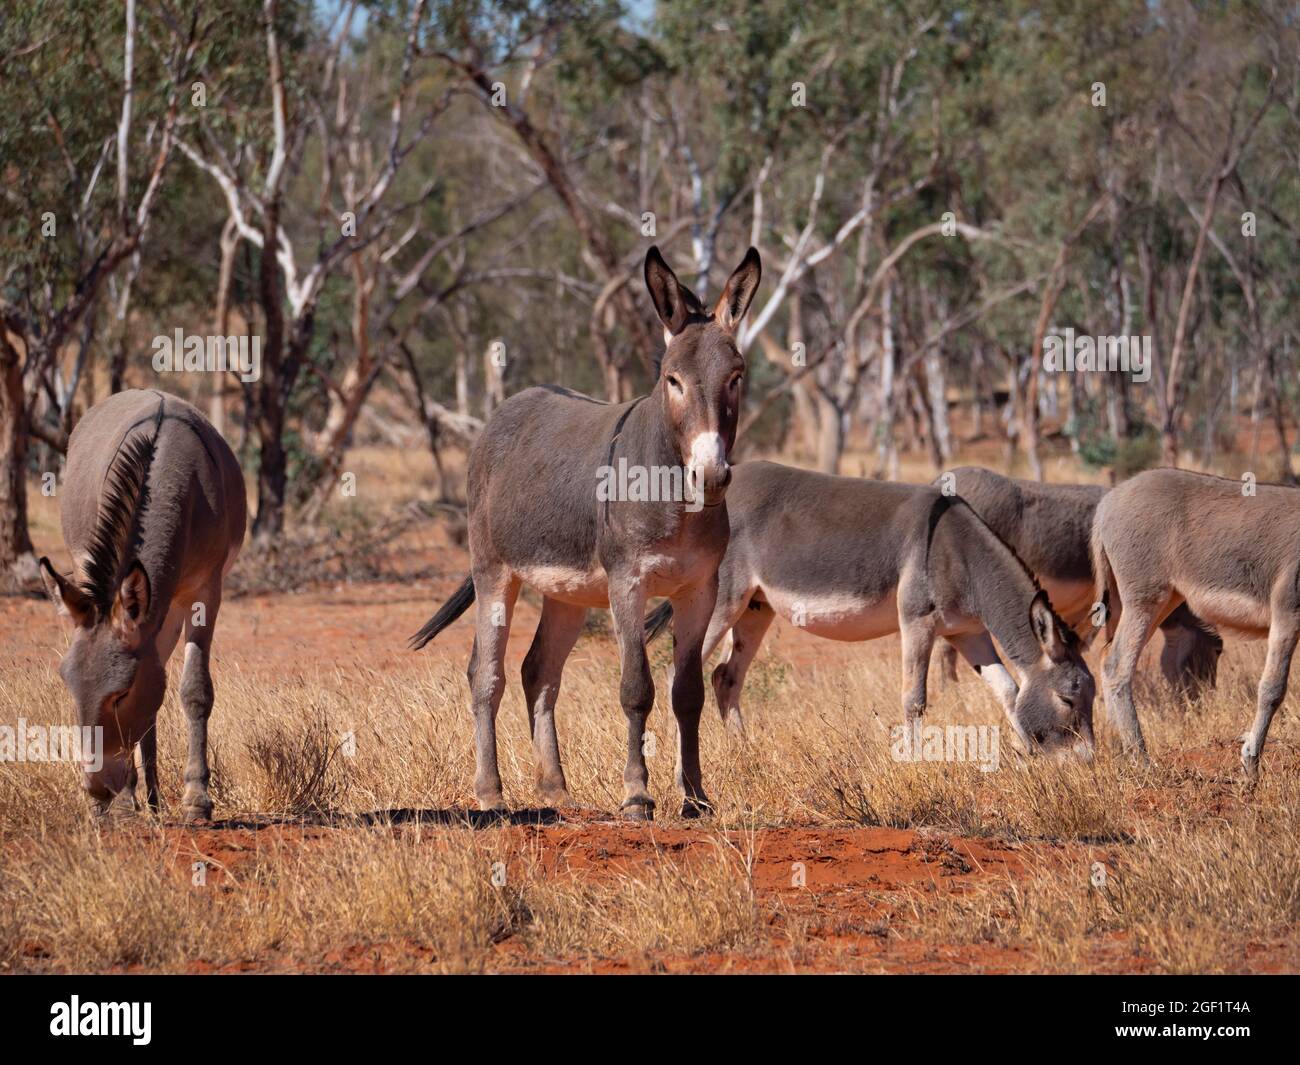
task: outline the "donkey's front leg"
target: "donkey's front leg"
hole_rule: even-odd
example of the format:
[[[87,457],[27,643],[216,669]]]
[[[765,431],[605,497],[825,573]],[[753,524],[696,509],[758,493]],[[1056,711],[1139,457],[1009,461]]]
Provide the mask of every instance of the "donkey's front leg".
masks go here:
[[[1015,709],[1018,692],[1018,685],[999,657],[990,634],[984,630],[976,633],[965,633],[947,637],[945,643],[960,653],[997,697],[1009,721],[1028,749],[1029,743],[1016,717]]]
[[[654,701],[654,686],[645,649],[644,616],[647,596],[644,586],[634,578],[610,575],[609,598],[619,646],[621,670],[620,700],[628,725],[627,758],[624,775],[625,794],[621,809],[628,820],[652,820],[655,804],[648,791],[648,774],[643,747],[645,725]]]
[[[677,784],[683,798],[682,817],[694,818],[713,810],[703,788],[699,754],[698,730],[705,694],[702,664],[702,647],[717,598],[718,580],[715,572],[711,579],[672,598],[673,616],[674,659],[671,698],[678,729]]]
[[[144,777],[147,801],[150,811],[156,815],[161,811],[161,798],[158,780],[157,753],[157,720],[155,716],[138,743],[141,769]],[[182,600],[173,602],[161,628],[156,643],[157,655],[165,670],[187,620],[200,616],[192,611],[192,605]],[[131,786],[133,799],[135,794],[134,779]]]
[[[927,705],[927,680],[931,653],[935,638],[934,619],[928,615],[923,617],[900,618],[900,631],[902,647],[902,701],[905,721],[909,728],[918,725]]]
[[[202,600],[194,604],[184,623],[184,657],[180,694],[188,725],[189,738],[184,778],[185,786],[182,802],[183,817],[189,821],[211,819],[213,805],[209,793],[210,773],[207,754],[208,742],[208,722],[214,702],[214,691],[210,671],[210,648],[221,597],[220,583],[207,590]]]
[[[157,729],[156,720],[154,724],[149,728],[139,742],[140,760],[145,782],[146,796],[149,809],[155,814],[159,813],[161,806],[157,765]]]

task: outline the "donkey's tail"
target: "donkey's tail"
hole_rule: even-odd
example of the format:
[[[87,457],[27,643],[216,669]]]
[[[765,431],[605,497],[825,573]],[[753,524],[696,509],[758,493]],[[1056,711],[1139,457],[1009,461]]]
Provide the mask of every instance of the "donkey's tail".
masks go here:
[[[1099,520],[1094,519],[1091,537],[1091,551],[1092,565],[1095,578],[1095,598],[1092,613],[1093,624],[1097,628],[1106,627],[1106,647],[1111,643],[1118,620],[1118,613],[1121,607],[1117,583],[1104,546]]]
[[[670,601],[666,600],[647,616],[644,623],[645,641],[649,643],[656,639],[668,627],[673,615],[673,609]]]
[[[451,597],[408,641],[411,650],[419,650],[431,641],[442,631],[464,613],[475,602],[475,593],[472,577],[467,576]]]

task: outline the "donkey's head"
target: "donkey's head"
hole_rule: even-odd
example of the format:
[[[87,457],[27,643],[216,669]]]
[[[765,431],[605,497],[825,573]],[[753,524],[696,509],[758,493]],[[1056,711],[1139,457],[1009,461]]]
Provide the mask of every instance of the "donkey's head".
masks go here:
[[[149,627],[151,590],[149,578],[139,561],[133,562],[110,595],[96,596],[93,589],[85,588],[57,573],[47,558],[40,559],[43,582],[60,615],[70,619],[75,629],[58,671],[72,695],[81,727],[98,729],[95,742],[104,757],[98,768],[85,758],[83,787],[101,810],[130,782],[134,747],[153,726],[165,691],[165,673],[155,645],[156,625]]]
[[[655,247],[651,247],[645,261],[645,281],[665,331],[666,347],[653,397],[662,404],[664,417],[684,469],[689,496],[711,506],[720,503],[731,478],[729,455],[735,440],[745,364],[736,343],[736,331],[750,305],[761,278],[759,253],[752,246],[728,281],[716,306],[710,313],[690,290],[681,284]]]
[[[1029,612],[1030,625],[1041,649],[1041,656],[1026,672],[1015,703],[1015,716],[1018,729],[1031,750],[1049,751],[1072,748],[1089,757],[1094,747],[1092,710],[1095,694],[1094,679],[1079,650],[1077,638],[1064,625],[1052,610],[1046,593],[1040,590],[1033,598]]]

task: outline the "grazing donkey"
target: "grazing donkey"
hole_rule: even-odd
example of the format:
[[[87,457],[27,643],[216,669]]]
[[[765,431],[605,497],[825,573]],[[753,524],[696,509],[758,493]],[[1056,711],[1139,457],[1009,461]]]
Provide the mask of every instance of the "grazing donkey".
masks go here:
[[[1140,652],[1156,627],[1183,602],[1208,624],[1250,637],[1268,637],[1268,653],[1258,690],[1256,718],[1241,747],[1241,761],[1248,776],[1254,777],[1272,718],[1285,695],[1291,660],[1300,630],[1300,489],[1259,483],[1248,496],[1241,481],[1167,468],[1143,472],[1110,491],[1098,505],[1091,542],[1098,601],[1105,605],[1109,652],[1103,668],[1103,689],[1108,714],[1117,724],[1126,747],[1144,755],[1145,747],[1132,696],[1132,678]]]
[[[728,724],[741,730],[740,693],[744,677],[776,613],[815,635],[856,642],[901,632],[903,710],[910,726],[926,708],[929,658],[936,637],[946,637],[996,692],[1025,750],[1057,748],[1080,741],[1090,752],[1093,741],[1091,716],[1095,687],[1074,635],[1053,612],[1049,599],[1022,562],[965,503],[932,487],[824,475],[764,461],[737,464],[727,500],[733,534],[719,573],[719,594],[705,640],[705,657],[730,630],[730,653],[711,678],[721,714]],[[673,611],[668,603],[647,618],[647,631],[658,632]],[[997,638],[1019,676],[1019,684],[998,659],[992,637]]]
[[[1091,530],[1097,506],[1107,491],[1102,486],[1043,483],[1009,478],[981,467],[960,467],[941,476],[935,483],[957,493],[1026,564],[1047,593],[1058,615],[1083,638],[1094,632],[1092,614],[1095,598],[1095,582],[1090,554]],[[1181,604],[1160,624],[1164,644],[1160,660],[1163,676],[1175,690],[1190,695],[1214,685],[1223,642]],[[942,648],[945,671],[954,678],[956,650],[949,643]]]
[[[149,805],[156,811],[160,805],[157,772],[156,716],[166,689],[165,666],[183,629],[186,644],[180,697],[190,726],[183,809],[186,819],[209,819],[213,807],[208,793],[207,724],[214,700],[209,655],[224,580],[242,545],[246,522],[244,483],[238,461],[221,436],[191,404],[156,391],[126,391],[112,395],[86,413],[70,437],[64,481],[59,494],[63,535],[76,569],[72,580],[57,573],[47,558],[41,558],[42,577],[60,613],[70,617],[76,628],[58,671],[72,693],[82,727],[102,727],[103,768],[84,774],[82,785],[101,815],[120,791],[128,788],[134,801],[137,778],[132,748],[138,743]]]
[[[679,734],[677,782],[684,798],[683,816],[696,816],[708,809],[698,757],[698,723],[704,697],[701,648],[717,592],[717,568],[727,544],[729,525],[724,496],[731,478],[729,454],[735,438],[745,365],[734,338],[760,281],[759,254],[751,247],[710,314],[676,277],[653,246],[645,259],[645,282],[666,332],[659,377],[651,393],[627,404],[610,405],[563,389],[544,387],[526,389],[498,407],[469,454],[468,467],[470,578],[410,641],[420,649],[478,600],[476,636],[468,670],[476,738],[476,795],[482,809],[504,809],[497,759],[495,721],[504,686],[503,661],[513,608],[521,585],[528,584],[544,595],[540,624],[521,671],[534,747],[539,797],[549,806],[569,804],[553,713],[563,668],[590,607],[612,609],[621,659],[620,699],[629,727],[622,810],[630,820],[654,818],[642,745],[644,728],[655,697],[641,624],[648,596],[668,596],[676,609],[672,703]],[[614,468],[649,471],[660,485],[676,472],[684,492],[652,492],[652,501],[622,498],[627,492],[601,492]]]

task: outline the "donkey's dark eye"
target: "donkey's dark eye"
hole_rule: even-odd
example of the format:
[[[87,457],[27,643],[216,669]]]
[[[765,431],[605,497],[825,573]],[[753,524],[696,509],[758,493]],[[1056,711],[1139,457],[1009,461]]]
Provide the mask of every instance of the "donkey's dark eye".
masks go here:
[[[680,379],[671,374],[667,376],[667,381],[672,388],[678,392],[684,391]]]
[[[742,375],[738,373],[731,377],[731,378],[728,382],[728,388],[733,390],[738,387],[742,379]]]

